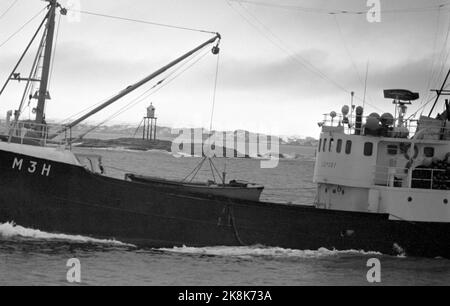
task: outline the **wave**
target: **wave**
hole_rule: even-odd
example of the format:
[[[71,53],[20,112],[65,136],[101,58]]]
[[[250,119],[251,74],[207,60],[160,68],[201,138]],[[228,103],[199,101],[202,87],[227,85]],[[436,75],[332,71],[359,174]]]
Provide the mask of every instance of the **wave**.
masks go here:
[[[17,225],[11,221],[7,223],[0,223],[0,237],[7,239],[22,238],[29,238],[39,240],[44,240],[65,241],[77,243],[84,243],[97,244],[110,245],[121,246],[134,247],[134,245],[127,244],[113,239],[99,239],[77,235],[58,234],[45,232],[39,230],[27,228]]]
[[[233,247],[222,246],[212,247],[203,247],[199,248],[182,246],[184,247],[165,248],[159,249],[160,251],[185,254],[193,254],[204,255],[219,256],[242,257],[260,257],[283,258],[311,258],[330,257],[342,255],[362,255],[366,256],[371,255],[382,255],[378,252],[368,252],[360,250],[345,250],[341,251],[335,250],[329,250],[325,248],[320,248],[317,250],[304,250],[288,249],[277,247],[251,246]]]

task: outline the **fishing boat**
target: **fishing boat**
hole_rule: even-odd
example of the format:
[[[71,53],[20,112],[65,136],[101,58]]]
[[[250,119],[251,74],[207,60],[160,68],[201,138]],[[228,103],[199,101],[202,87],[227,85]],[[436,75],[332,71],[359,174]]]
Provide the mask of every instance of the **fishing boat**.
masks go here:
[[[187,194],[202,195],[209,197],[219,197],[254,201],[258,201],[263,190],[264,186],[244,181],[236,180],[232,180],[228,183],[219,183],[209,179],[207,182],[188,182],[176,180],[169,180],[163,178],[139,175],[131,173],[127,173],[124,178],[130,181],[154,186],[163,189],[173,189],[182,191]]]
[[[430,115],[414,121],[405,119],[406,106],[418,98],[418,94],[403,90],[389,90],[384,93],[386,97],[393,100],[397,111],[394,117],[388,114],[364,116],[364,108],[356,107],[343,107],[341,116],[332,111],[320,125],[322,129],[313,179],[317,184],[317,194],[314,206],[275,203],[192,194],[181,188],[165,188],[135,176],[131,179],[109,177],[105,172],[100,156],[76,154],[71,149],[73,127],[204,48],[212,46],[213,55],[219,52],[220,34],[215,34],[204,43],[138,82],[128,87],[101,105],[70,123],[62,126],[53,126],[45,122],[45,104],[48,97],[48,80],[51,61],[56,14],[67,12],[54,0],[46,0],[48,11],[33,39],[43,29],[43,35],[32,71],[28,78],[22,76],[14,69],[0,93],[2,93],[8,82],[20,80],[27,85],[21,106],[27,97],[37,98],[36,117],[33,122],[20,121],[21,107],[9,116],[9,120],[0,143],[0,222],[14,222],[20,225],[45,231],[89,236],[99,238],[113,238],[142,247],[262,245],[296,249],[327,249],[377,251],[385,254],[450,258],[450,214],[448,182],[448,154],[450,147],[448,128],[448,109],[437,118]],[[26,95],[35,83],[40,87],[35,94]],[[443,86],[437,93],[436,106],[445,88],[447,77]]]

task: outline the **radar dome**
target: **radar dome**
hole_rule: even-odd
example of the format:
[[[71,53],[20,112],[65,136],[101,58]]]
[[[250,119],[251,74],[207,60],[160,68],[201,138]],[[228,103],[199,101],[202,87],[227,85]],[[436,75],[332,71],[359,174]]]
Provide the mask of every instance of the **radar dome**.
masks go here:
[[[370,117],[367,118],[365,128],[369,130],[374,131],[378,130],[380,126],[379,127],[379,122],[380,122],[378,118],[370,116]]]
[[[332,118],[335,118],[337,115],[338,114],[334,111],[333,110],[330,114],[331,119]]]
[[[392,114],[388,113],[383,113],[385,114],[382,114],[381,118],[381,122],[386,125],[393,125],[394,123],[394,118]]]
[[[344,105],[341,110],[342,114],[345,116],[347,116],[349,112],[350,109],[348,105]]]
[[[375,113],[371,113],[369,116],[369,117],[373,117],[379,119],[380,119],[380,115],[378,113],[374,112]]]

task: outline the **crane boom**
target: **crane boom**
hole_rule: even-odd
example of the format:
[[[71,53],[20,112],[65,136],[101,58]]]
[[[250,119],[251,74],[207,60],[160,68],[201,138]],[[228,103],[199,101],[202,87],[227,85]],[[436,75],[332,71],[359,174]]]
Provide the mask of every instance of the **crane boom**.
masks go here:
[[[197,52],[202,49],[206,46],[220,40],[222,36],[217,32],[216,35],[212,38],[195,48],[163,67],[136,83],[127,87],[116,95],[105,102],[88,113],[75,120],[66,126],[66,130],[71,128],[77,125],[83,121],[107,107],[140,87],[144,85],[153,79],[184,60]]]

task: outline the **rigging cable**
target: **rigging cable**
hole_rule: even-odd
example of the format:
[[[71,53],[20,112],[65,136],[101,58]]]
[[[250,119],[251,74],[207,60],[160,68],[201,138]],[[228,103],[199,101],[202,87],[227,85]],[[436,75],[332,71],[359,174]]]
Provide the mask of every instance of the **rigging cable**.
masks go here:
[[[244,3],[259,6],[282,9],[293,10],[299,11],[305,13],[309,13],[329,15],[345,14],[348,15],[363,15],[367,14],[367,10],[350,10],[344,9],[334,10],[317,8],[309,7],[305,7],[296,5],[278,4],[272,3],[247,0],[226,0],[238,3]],[[382,10],[382,13],[418,13],[423,12],[436,11],[450,5],[449,1],[441,4],[431,6],[423,7],[398,9]]]
[[[449,21],[446,34],[444,42],[442,46],[442,49],[438,58],[438,63],[440,63],[441,68],[439,71],[435,71],[435,75],[434,73],[432,80],[432,83],[438,82],[442,75],[444,70],[444,66],[447,60],[448,56],[448,52],[446,52],[448,41],[450,33],[450,23]]]
[[[367,78],[364,82],[362,78],[362,77],[358,70],[352,55],[348,47],[348,45],[343,34],[342,29],[340,25],[338,20],[337,15],[334,15],[334,20],[339,34],[345,49],[354,69],[358,79],[361,84],[362,88],[364,88],[364,97],[363,101],[365,101],[366,97],[367,90]],[[371,96],[369,94],[368,98],[371,103],[373,103]]]
[[[47,13],[45,17],[42,21],[38,27],[31,40],[28,44],[24,51],[20,57],[20,58],[16,64],[8,78],[1,89],[0,90],[0,96],[1,96],[7,86],[8,85],[16,70],[19,66],[28,52],[28,51],[31,46],[44,25],[44,24],[48,17],[49,13]]]
[[[45,42],[45,37],[47,33],[47,29],[45,29],[41,40],[39,44],[39,48],[34,61],[31,72],[30,71],[29,79],[27,82],[21,102],[18,108],[18,111],[19,117],[22,112],[23,104],[24,104],[28,94],[29,97],[34,90],[34,82],[31,81],[32,78],[37,80],[37,74],[39,67],[39,60],[40,60]],[[29,107],[30,102],[29,101],[27,107]]]
[[[4,46],[7,43],[20,32],[30,23],[39,16],[40,16],[43,11],[47,9],[45,8],[43,8],[35,15],[24,24],[15,32],[12,34],[4,41],[0,44],[0,48]]]
[[[215,108],[216,97],[218,80],[219,71],[220,53],[218,53],[217,56],[216,68],[215,75],[215,79],[213,96],[213,100],[211,113],[210,124],[210,132],[212,131],[213,121],[214,114]]]
[[[169,76],[164,79],[160,81],[148,90],[130,102],[115,113],[102,122],[99,126],[115,118],[119,115],[128,110],[149,97],[153,95],[168,85],[174,80],[202,59],[209,53],[209,50],[205,53],[189,66],[185,69],[181,71],[181,72],[170,79],[160,87],[156,89],[156,87],[160,85],[167,80],[170,75],[174,74],[174,73],[179,70],[176,70],[169,75]],[[153,92],[151,91],[154,90]]]
[[[420,104],[422,105],[425,101],[429,98],[430,94],[429,90],[431,85],[433,74],[434,76],[435,70],[435,65],[437,58],[436,53],[437,39],[439,31],[439,27],[441,14],[441,10],[439,8],[436,20],[436,30],[435,32],[433,44],[432,61],[431,65],[428,79],[427,84],[425,89],[426,93],[427,94],[423,96]]]
[[[227,0],[227,4],[240,16],[251,26],[256,30],[270,42],[275,46],[285,53],[291,61],[301,64],[305,68],[314,74],[315,74],[324,80],[332,84],[344,92],[350,94],[351,92],[340,84],[328,76],[315,66],[299,54],[294,54],[278,36],[265,25],[255,16],[249,12],[246,8],[239,3],[240,7],[246,11],[256,21],[266,30],[264,31],[262,30],[249,19],[233,6],[230,4],[229,0]],[[377,110],[382,111],[381,109],[369,103],[366,104]],[[358,100],[363,101],[361,97],[354,95]],[[268,33],[272,35],[270,37]]]
[[[217,34],[216,32],[198,29],[185,27],[166,24],[143,20],[135,19],[124,17],[104,14],[93,12],[81,10],[77,10],[71,9],[71,11],[76,12],[87,15],[106,18],[119,20],[139,23],[169,28],[196,32],[212,34]]]
[[[96,129],[107,122],[115,118],[124,112],[128,110],[149,97],[153,95],[168,85],[174,80],[188,70],[206,56],[211,50],[207,50],[206,52],[197,58],[194,62],[179,73],[170,79],[167,78],[174,74],[187,64],[195,59],[195,57],[189,61],[188,61],[169,74],[167,77],[160,81],[148,90],[136,98],[131,101],[126,105],[100,123],[90,129],[77,138],[83,138],[83,137]],[[165,82],[160,88],[155,88],[163,83]]]
[[[444,72],[444,65],[445,67],[450,54],[448,51],[446,52],[448,41],[450,34],[450,21],[448,24],[446,36],[444,43],[442,47],[442,51],[440,53],[440,57],[439,55],[440,60],[438,58],[438,63],[440,62],[441,70],[440,68],[439,72],[436,70],[431,79],[430,85],[437,82],[441,79]],[[425,106],[427,106],[430,102],[429,100],[424,106],[424,107],[419,108],[422,110],[421,115],[422,115],[425,110]],[[429,96],[429,92],[426,97],[428,98]],[[433,99],[438,95],[435,95],[432,99]]]
[[[4,12],[0,14],[0,19],[1,19],[16,5],[19,0],[15,0]]]
[[[50,68],[49,85],[48,87],[50,88],[51,86],[54,69],[55,60],[57,48],[58,40],[60,31],[61,23],[61,19],[62,15],[60,13],[57,25],[57,28],[55,40],[53,50],[52,60]]]
[[[408,120],[411,119],[417,115],[419,111],[422,111],[421,115],[422,114],[425,108],[432,102],[436,99],[437,95],[438,94],[434,94],[433,96],[429,98],[427,102],[421,106],[412,114],[408,117]],[[444,88],[444,90],[448,89],[450,85],[450,84],[447,84]]]

